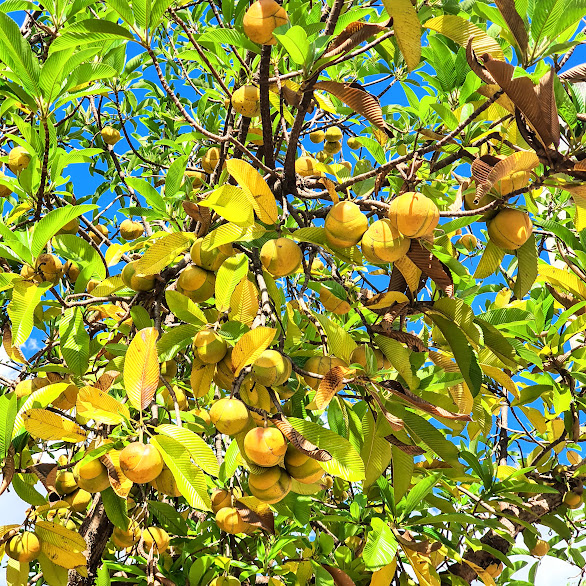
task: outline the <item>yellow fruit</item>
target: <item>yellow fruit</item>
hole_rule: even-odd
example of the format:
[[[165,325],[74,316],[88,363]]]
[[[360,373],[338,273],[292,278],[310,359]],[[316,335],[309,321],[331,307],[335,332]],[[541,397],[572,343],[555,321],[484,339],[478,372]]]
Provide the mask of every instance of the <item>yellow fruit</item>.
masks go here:
[[[78,462],[73,470],[73,471],[78,487],[90,493],[100,492],[110,487],[110,483],[107,469],[100,461],[96,459],[82,466]]]
[[[225,390],[231,390],[232,385],[234,378],[234,369],[231,358],[232,349],[229,347],[227,352],[223,359],[218,363],[213,378],[214,383],[221,388]]]
[[[75,283],[81,272],[79,268],[75,265],[70,262],[72,261],[67,261],[63,268],[63,274],[68,277],[71,282]]]
[[[365,369],[367,368],[366,353],[366,344],[363,344],[356,347],[353,351],[350,357],[350,362],[360,364]],[[389,369],[391,366],[390,362],[378,348],[374,348],[373,350],[376,360],[376,366],[377,370]]]
[[[101,131],[101,135],[105,143],[109,145],[114,145],[119,141],[121,137],[120,132],[116,129],[110,126],[105,126]]]
[[[337,126],[333,126],[328,128],[325,132],[325,142],[337,142],[341,141],[343,137],[343,133],[341,129]]]
[[[319,462],[311,458],[296,448],[290,443],[285,456],[284,463],[288,473],[293,478],[304,484],[311,484],[316,483],[324,476],[324,471]]]
[[[263,139],[263,133],[261,128],[251,126],[248,130],[248,134],[247,139],[252,143],[258,146],[262,146],[264,144]]]
[[[290,492],[292,481],[291,477],[284,469],[276,466],[267,469],[260,474],[251,474],[249,477],[249,489],[253,496],[266,503],[270,504],[274,504],[280,501]]]
[[[477,238],[472,234],[464,234],[457,242],[470,252],[476,248],[477,244]]]
[[[341,201],[333,206],[327,215],[324,224],[326,240],[330,246],[344,248],[356,245],[361,239],[368,228],[368,222],[366,217],[361,211],[358,205],[350,201]]]
[[[323,130],[319,130],[313,132],[309,134],[309,137],[312,143],[317,144],[323,142],[325,138],[325,134]]]
[[[576,509],[581,507],[583,503],[583,499],[582,495],[580,495],[574,492],[567,492],[564,496],[563,502],[571,509]]]
[[[304,177],[310,177],[321,176],[322,172],[316,169],[316,165],[319,164],[317,160],[311,157],[307,156],[302,156],[296,160],[295,165],[295,172],[300,175]]]
[[[0,185],[0,197],[8,197],[12,192],[11,188],[7,186],[3,185]],[[4,180],[8,180],[8,178],[1,170],[0,172],[0,179]]]
[[[189,266],[180,273],[176,286],[177,291],[185,295],[197,303],[205,301],[214,295],[215,285],[215,275],[197,266]]]
[[[244,438],[244,449],[247,457],[254,463],[260,466],[267,467],[271,467],[277,465],[283,460],[287,447],[287,441],[281,432],[275,428],[264,428],[258,427],[249,431]]]
[[[154,288],[155,282],[155,275],[135,276],[137,261],[135,261],[127,264],[123,269],[121,274],[121,278],[124,284],[129,288],[137,292],[142,291],[150,291]]]
[[[7,541],[5,548],[5,552],[7,556],[21,563],[27,563],[37,558],[37,557],[41,551],[41,544],[37,536],[33,532],[25,531],[22,533],[16,534]]]
[[[324,479],[324,485],[325,485],[327,489],[331,489],[333,486],[333,482],[334,484],[333,478],[330,476],[326,476]]]
[[[79,218],[75,218],[67,223],[56,233],[61,234],[76,234],[79,229],[80,223]]]
[[[485,570],[492,578],[495,578],[499,576],[502,572],[504,568],[504,564],[502,562],[499,564],[494,563],[489,565]]]
[[[420,237],[432,234],[439,221],[439,211],[435,203],[430,199],[420,193],[412,192],[407,192],[394,199],[390,204],[389,213],[389,218],[393,226],[403,235],[410,238]]]
[[[362,146],[357,137],[349,137],[346,143],[349,148],[353,150],[357,150],[361,148],[361,146]]]
[[[194,360],[190,377],[190,384],[193,396],[196,398],[204,397],[208,394],[211,386],[211,381],[209,375],[209,365],[204,364]]]
[[[140,540],[141,532],[139,525],[133,520],[131,520],[126,531],[119,528],[115,527],[112,534],[112,541],[118,548],[122,549],[133,546],[135,544]]]
[[[332,158],[328,153],[324,151],[321,151],[316,154],[316,158],[318,162],[323,163],[331,162]]]
[[[39,389],[44,387],[50,384],[49,380],[43,377],[38,377],[31,379],[27,379],[18,383],[15,388],[15,394],[18,399],[28,396]]]
[[[208,329],[202,329],[194,336],[193,345],[193,351],[195,356],[201,361],[206,364],[214,364],[220,362],[226,354],[227,350],[227,345],[224,339],[212,330]]]
[[[198,238],[193,244],[190,250],[191,259],[194,264],[209,271],[217,271],[225,260],[233,254],[233,249],[231,244],[223,245],[213,249],[209,250],[202,249],[203,238]]]
[[[168,381],[175,377],[177,373],[177,362],[173,359],[161,363],[160,368],[160,374]]]
[[[496,182],[491,188],[499,195],[503,196],[517,190],[525,187],[528,185],[531,175],[531,171],[518,171]]]
[[[65,470],[60,470],[62,471],[58,471],[55,482],[55,486],[56,490],[59,495],[66,495],[74,492],[78,487],[76,480],[73,473]]]
[[[204,173],[197,171],[193,171],[187,170],[183,176],[191,178],[191,185],[194,190],[200,187],[207,181],[207,177]]]
[[[528,240],[532,233],[533,225],[528,214],[522,211],[510,208],[502,209],[488,224],[488,233],[491,242],[501,249],[510,250],[515,250],[521,247]]]
[[[107,226],[100,224],[96,224],[94,227],[98,233],[102,235],[107,238],[109,234]],[[102,244],[103,239],[100,235],[96,234],[93,231],[89,231],[88,233],[90,237],[98,246]]]
[[[273,0],[258,0],[247,9],[243,21],[243,27],[244,33],[252,42],[263,45],[275,45],[276,39],[273,35],[274,29],[288,22],[288,16],[284,9],[278,3]]]
[[[161,472],[163,468],[163,461],[157,449],[153,445],[134,442],[125,447],[120,453],[120,467],[124,475],[133,482],[140,484],[149,482],[155,479]]]
[[[240,586],[241,582],[237,578],[233,576],[218,576],[211,581],[208,586]]]
[[[361,242],[361,249],[364,256],[369,262],[377,264],[384,263],[393,262],[401,258],[408,252],[410,245],[410,239],[403,236],[392,224],[390,220],[386,219],[382,219],[374,222],[368,229],[363,236]]]
[[[336,357],[320,356],[316,356],[309,358],[304,367],[304,370],[316,374],[325,375],[335,367],[340,366],[346,369],[348,366],[344,361]],[[307,385],[314,389],[317,389],[322,379],[318,379],[310,376],[303,376],[304,379]],[[342,383],[338,390],[343,388],[344,384]]]
[[[9,152],[8,163],[8,167],[15,175],[19,173],[23,170],[27,168],[31,160],[31,156],[25,148],[20,146],[16,146]]]
[[[328,141],[324,143],[323,151],[328,155],[333,155],[338,153],[342,150],[342,146],[341,142],[333,141],[332,142]]]
[[[74,473],[81,479],[88,480],[93,479],[103,473],[106,468],[99,459],[95,459],[81,465],[81,462],[77,463],[74,469]]]
[[[478,203],[475,204],[474,201],[476,197],[476,193],[473,191],[467,191],[464,196],[464,208],[467,210],[474,210],[479,208],[484,207],[496,199],[494,196],[487,193],[479,199]],[[485,221],[497,214],[497,210],[493,208],[482,215],[481,220]]]
[[[252,118],[260,116],[260,95],[259,90],[256,86],[250,85],[246,85],[239,88],[233,93],[231,101],[232,106],[236,112],[248,118]]]
[[[173,390],[175,394],[180,411],[184,411],[188,409],[187,397],[184,391],[179,387],[173,384]],[[161,392],[161,396],[164,402],[165,407],[170,410],[174,410],[174,402],[169,391],[165,385]]]
[[[292,240],[285,238],[278,238],[266,242],[262,247],[260,253],[261,262],[265,269],[272,275],[276,277],[281,277],[290,275],[297,271],[302,262],[302,252],[298,245]]]
[[[127,219],[120,224],[120,234],[124,240],[131,241],[136,239],[142,236],[144,230],[143,226],[140,222]]]
[[[345,315],[352,309],[348,302],[337,297],[330,291],[322,285],[319,293],[321,302],[326,310],[339,315]]]
[[[240,389],[240,398],[246,405],[269,412],[273,412],[274,408],[268,391],[264,385],[253,383],[252,379],[247,379],[242,385]],[[264,420],[263,416],[251,410],[250,415],[255,422],[260,426]]]
[[[85,511],[92,500],[91,493],[83,489],[79,488],[79,489],[72,493],[64,497],[63,500],[69,504],[73,511],[77,512],[81,512]]]
[[[237,399],[223,398],[215,402],[210,409],[209,413],[211,421],[221,433],[232,436],[244,430],[248,424],[249,420],[249,413],[245,404],[241,401]]]
[[[232,506],[232,498],[231,494],[228,490],[217,488],[213,488],[211,495],[211,503],[212,511],[216,513],[223,508],[230,507]]]
[[[350,161],[340,161],[340,164],[344,167],[349,171],[351,172],[352,170],[352,165]]]
[[[534,547],[530,549],[531,555],[538,557],[542,557],[546,555],[549,551],[550,547],[548,543],[542,539],[538,539]]]
[[[254,363],[252,367],[251,377],[255,381],[265,386],[278,386],[284,384],[288,379],[292,371],[292,366],[290,360],[275,350],[268,349],[264,351]]]
[[[211,174],[215,169],[219,161],[220,157],[220,151],[218,147],[213,147],[209,149],[201,160],[201,164],[204,171]]]
[[[51,254],[40,254],[35,263],[35,268],[37,279],[41,282],[49,281],[54,284],[58,282],[62,275],[63,267],[59,258]]]
[[[199,408],[201,409],[195,409],[192,411],[193,415],[197,417],[202,420],[203,420],[204,424],[204,425],[209,426],[211,425],[211,419],[209,415],[209,411],[203,408]],[[197,432],[200,433],[202,432]]]
[[[20,270],[20,274],[24,280],[31,280],[35,279],[36,275],[35,271],[30,265],[24,264]]]
[[[251,526],[242,519],[236,508],[230,507],[222,507],[216,514],[216,518],[215,518],[217,526],[223,531],[230,534],[235,534],[250,532]]]
[[[171,471],[167,466],[163,466],[161,473],[154,479],[150,483],[151,486],[161,493],[171,497],[178,497],[182,495]]]

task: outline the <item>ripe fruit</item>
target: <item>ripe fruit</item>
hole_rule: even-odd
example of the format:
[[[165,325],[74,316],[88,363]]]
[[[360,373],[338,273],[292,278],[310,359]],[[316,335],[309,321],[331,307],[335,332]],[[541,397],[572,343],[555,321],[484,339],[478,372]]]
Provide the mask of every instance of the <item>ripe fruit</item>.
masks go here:
[[[295,172],[300,175],[304,177],[310,177],[321,176],[323,173],[316,168],[318,161],[312,157],[306,156],[302,156],[296,160],[295,165]]]
[[[242,519],[236,508],[230,507],[224,507],[219,510],[216,515],[216,523],[219,528],[226,533],[233,534],[245,533],[251,529],[251,526]]]
[[[323,149],[326,154],[328,155],[332,155],[336,154],[342,150],[342,146],[341,142],[335,141],[327,141],[324,145]]]
[[[528,240],[532,233],[533,225],[528,214],[522,211],[510,208],[502,209],[488,224],[488,232],[491,242],[501,249],[510,250],[515,250],[519,248]]]
[[[80,488],[69,495],[65,496],[63,500],[69,504],[73,511],[77,512],[81,512],[85,511],[92,500],[91,493],[81,488]]]
[[[273,411],[274,408],[268,391],[265,386],[253,383],[252,379],[249,379],[244,382],[240,389],[240,398],[246,405],[269,412]],[[250,415],[255,422],[259,425],[262,425],[264,420],[263,416],[251,410]]]
[[[492,578],[495,578],[499,576],[502,572],[504,568],[504,564],[502,562],[499,564],[494,563],[489,565],[485,570]]]
[[[137,292],[142,291],[149,291],[154,288],[155,280],[155,275],[135,276],[138,260],[127,264],[123,269],[121,274],[121,278],[124,284],[129,288]]]
[[[321,151],[316,154],[316,159],[321,163],[327,163],[331,161],[332,159],[333,158],[324,151]]]
[[[366,344],[363,344],[356,347],[353,351],[350,357],[350,362],[360,364],[365,369],[367,368],[366,353]],[[376,360],[376,366],[377,370],[387,369],[391,367],[390,362],[378,348],[374,348],[373,350]]]
[[[76,234],[79,228],[80,224],[79,218],[75,218],[67,223],[56,233],[59,234]]]
[[[8,197],[12,192],[11,188],[7,186],[3,185],[0,185],[0,197]],[[5,180],[9,179],[8,178],[1,170],[0,172],[0,179]]]
[[[120,132],[116,129],[110,126],[105,126],[101,131],[101,135],[105,143],[109,145],[114,145],[119,141],[121,137]]]
[[[317,130],[319,131],[310,132],[309,137],[312,143],[317,144],[323,142],[325,138],[325,134],[323,130]]]
[[[71,282],[75,283],[81,272],[79,268],[75,265],[70,262],[72,261],[67,261],[63,268],[63,274],[68,277]]]
[[[282,500],[290,492],[292,481],[291,477],[285,470],[278,466],[274,466],[265,470],[260,474],[251,474],[249,477],[249,489],[252,494],[260,500],[269,504],[273,504]]]
[[[76,481],[79,488],[91,493],[100,492],[110,487],[110,483],[106,467],[97,459],[96,459],[82,465],[78,462],[74,468],[73,473]]]
[[[16,146],[9,152],[8,165],[9,169],[16,175],[22,171],[22,170],[27,168],[31,160],[31,156],[25,148],[21,146]]]
[[[244,449],[247,457],[254,463],[260,466],[267,467],[275,466],[281,462],[285,454],[287,447],[287,441],[281,432],[275,428],[262,428],[258,427],[249,431],[244,438]]]
[[[114,528],[111,539],[114,544],[121,549],[131,547],[140,540],[141,532],[140,528],[135,520],[131,520],[127,530],[125,531],[117,527]]]
[[[278,3],[273,0],[258,0],[247,9],[243,21],[243,26],[244,34],[253,42],[263,45],[275,45],[276,39],[272,34],[274,29],[288,22],[288,17],[286,11]]]
[[[327,214],[324,225],[326,239],[329,245],[342,248],[350,247],[358,243],[368,228],[368,222],[367,218],[361,211],[358,205],[350,201],[342,201],[335,204]]]
[[[222,245],[216,248],[209,250],[202,249],[203,238],[198,238],[193,244],[190,250],[191,259],[194,264],[209,271],[217,271],[225,260],[234,252],[231,244]]]
[[[571,491],[565,494],[563,501],[566,506],[571,509],[576,509],[582,506],[583,502],[583,496]]]
[[[375,264],[393,262],[404,256],[408,252],[410,245],[410,239],[404,237],[392,224],[390,220],[386,219],[382,219],[374,222],[365,233],[361,241],[361,247],[364,257],[370,262]]]
[[[467,210],[474,210],[479,208],[484,207],[496,199],[494,196],[488,193],[482,196],[476,204],[474,202],[476,195],[475,191],[470,190],[465,193],[464,198],[464,208]],[[496,209],[492,208],[494,209],[489,210],[482,215],[481,220],[485,221],[496,215]]]
[[[184,411],[188,409],[187,397],[184,391],[179,387],[173,384],[173,389],[180,410]],[[161,392],[161,398],[163,399],[165,407],[170,410],[174,410],[174,402],[169,391],[165,385]]]
[[[302,483],[307,484],[317,483],[324,475],[324,471],[319,462],[300,451],[291,444],[288,445],[284,461],[285,466],[290,476]]]
[[[240,586],[241,582],[237,578],[233,576],[218,576],[210,582],[208,586]]]
[[[140,222],[127,219],[120,224],[120,234],[122,238],[128,241],[134,240],[142,236],[144,230],[143,226]]]
[[[149,552],[155,546],[155,552],[162,553],[168,549],[170,538],[168,533],[163,529],[159,527],[149,527],[142,532],[142,536],[144,544],[144,548],[145,552]]]
[[[326,142],[338,142],[342,140],[343,136],[342,130],[337,126],[332,126],[325,131],[325,138]]]
[[[215,288],[215,275],[197,266],[189,266],[180,273],[176,286],[177,291],[185,295],[197,303],[205,301],[213,296]]]
[[[297,271],[301,264],[302,260],[302,252],[298,245],[292,240],[285,238],[280,238],[267,241],[262,247],[260,253],[260,258],[263,266],[270,274],[276,277],[281,277],[290,275]]]
[[[345,315],[352,309],[348,302],[339,298],[322,285],[319,292],[321,302],[326,310],[327,310],[338,315]]]
[[[211,419],[207,410],[203,408],[198,408],[200,409],[194,409],[192,412],[195,417],[197,417],[203,421],[203,425],[208,426],[212,425],[211,424]],[[196,432],[199,433],[203,433],[200,431]]]
[[[216,513],[223,508],[230,507],[232,506],[232,495],[230,491],[223,489],[217,488],[213,488],[211,495],[211,503],[212,511]]]
[[[57,473],[57,476],[55,482],[55,486],[56,490],[59,495],[66,495],[74,492],[78,487],[76,480],[73,473],[65,470],[62,470]]]
[[[157,449],[153,445],[134,442],[125,447],[120,453],[120,467],[125,476],[130,480],[136,483],[140,484],[149,482],[155,479],[161,472],[163,468],[163,461]]]
[[[357,150],[361,148],[361,146],[362,146],[357,137],[352,137],[348,138],[346,143],[349,148],[353,150]]]
[[[218,147],[213,147],[209,149],[201,160],[201,164],[204,171],[211,174],[215,169],[219,161],[220,157],[220,151]]]
[[[96,224],[94,227],[100,234],[107,238],[109,233],[108,234],[108,229],[105,225],[101,224]],[[99,247],[103,241],[102,237],[92,231],[87,232],[94,243],[95,242]]]
[[[350,172],[352,171],[352,165],[350,161],[340,161],[340,164],[344,167]]]
[[[259,90],[256,86],[250,85],[240,86],[233,94],[231,101],[232,106],[236,112],[246,117],[251,118],[260,116],[260,95]]]
[[[476,248],[477,244],[477,238],[472,234],[464,234],[457,242],[470,252]]]
[[[10,538],[5,547],[5,552],[7,556],[21,563],[28,563],[35,559],[39,554],[41,550],[41,544],[37,536],[33,532],[25,531],[22,533],[17,534]]]
[[[546,556],[550,548],[549,544],[545,541],[541,539],[538,539],[535,544],[530,550],[531,555],[533,555],[537,557],[541,557]]]
[[[35,263],[35,268],[37,277],[41,282],[48,281],[54,284],[58,282],[62,274],[63,267],[59,258],[51,254],[40,254]]]
[[[227,351],[227,345],[224,339],[212,330],[208,329],[202,329],[194,336],[193,345],[193,350],[194,354],[198,359],[206,364],[214,364],[220,362],[224,357]]]
[[[410,238],[420,237],[432,234],[439,221],[439,211],[435,203],[430,199],[420,193],[412,192],[407,192],[394,199],[390,204],[389,213],[389,218],[391,222],[398,230],[403,235]]]
[[[220,432],[224,434],[233,436],[244,430],[248,424],[249,420],[249,413],[245,404],[238,399],[222,398],[215,402],[210,409],[209,413],[211,421]]]
[[[284,384],[288,379],[292,371],[292,366],[290,360],[275,350],[268,349],[264,351],[254,363],[252,369],[251,376],[254,381],[265,386],[278,386]]]
[[[335,367],[340,366],[347,369],[348,365],[344,361],[336,357],[322,356],[316,356],[309,358],[303,369],[312,373],[323,375],[326,374]],[[304,379],[307,385],[314,389],[317,389],[322,379],[318,379],[310,376],[303,376]],[[343,382],[338,390],[344,387]]]

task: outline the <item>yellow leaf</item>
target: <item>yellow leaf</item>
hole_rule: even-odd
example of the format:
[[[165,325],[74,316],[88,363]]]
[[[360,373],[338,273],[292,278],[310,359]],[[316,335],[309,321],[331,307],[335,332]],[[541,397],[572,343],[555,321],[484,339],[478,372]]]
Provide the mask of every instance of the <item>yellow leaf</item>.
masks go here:
[[[438,575],[433,566],[429,557],[403,546],[403,550],[418,579],[419,586],[440,586],[440,580]]]
[[[124,288],[125,286],[120,275],[116,275],[108,278],[100,282],[89,294],[93,297],[106,297]]]
[[[57,414],[43,409],[31,409],[22,414],[23,420],[26,431],[36,438],[47,440],[59,440],[74,443],[82,441],[86,438],[86,432],[78,425],[74,422],[64,418]]]
[[[29,562],[19,562],[10,558],[9,557],[6,569],[6,582],[7,586],[27,586],[30,567]]]
[[[491,575],[484,569],[476,564],[464,558],[464,560],[477,574],[480,579],[481,579],[485,586],[496,586],[495,582]]]
[[[254,222],[253,203],[243,190],[235,186],[226,184],[221,186],[213,192],[204,200],[199,202],[200,206],[211,208],[228,221],[243,227],[251,226]]]
[[[228,223],[217,228],[206,235],[202,243],[202,250],[207,251],[211,250],[225,244],[240,241],[246,242],[260,238],[266,231],[263,227],[257,224],[244,228],[233,223]]]
[[[37,521],[35,527],[35,531],[41,542],[41,550],[52,562],[59,566],[72,569],[78,566],[85,566],[87,562],[83,553],[87,548],[85,540],[76,531],[70,530],[59,524],[46,521]]]
[[[583,300],[586,300],[586,285],[573,273],[566,270],[540,263],[537,281],[549,283],[555,287],[560,287]]]
[[[27,361],[26,360],[19,347],[12,344],[12,335],[10,327],[8,324],[5,324],[3,334],[3,346],[6,353],[10,359],[16,362],[23,364]]]
[[[278,221],[278,211],[274,195],[266,182],[257,170],[248,163],[239,159],[231,159],[226,162],[226,169],[238,183],[248,197],[257,215],[262,222],[268,224],[276,224]]]
[[[395,555],[392,562],[385,566],[374,572],[371,579],[370,586],[390,586],[396,571],[397,563],[397,559]]]
[[[485,374],[494,380],[508,391],[513,394],[516,399],[519,399],[519,395],[518,390],[514,382],[502,369],[492,366],[485,364],[480,364],[481,368]]]
[[[421,275],[421,271],[406,255],[393,263],[393,266],[399,270],[405,279],[410,290],[413,292],[417,291]]]
[[[252,323],[259,309],[258,294],[256,286],[245,276],[237,285],[234,290],[230,299],[230,319],[235,320],[250,326]]]
[[[243,368],[253,363],[272,342],[276,333],[276,329],[265,327],[259,327],[246,333],[242,337],[236,344],[232,352],[232,362],[235,369],[235,376],[237,376]]]
[[[579,232],[586,228],[586,185],[581,185],[579,186],[565,186],[561,188],[572,194],[572,199],[576,207],[576,210],[574,218],[574,224],[577,231]]]
[[[400,292],[391,291],[377,295],[373,298],[366,302],[364,305],[370,309],[382,309],[388,307],[390,307],[396,303],[403,303],[408,301],[408,297],[404,294]]]
[[[146,328],[137,332],[126,352],[123,375],[125,390],[131,403],[137,410],[143,410],[151,401],[159,385],[160,370],[156,344],[159,332],[154,328]]]
[[[114,425],[121,423],[125,420],[130,419],[130,414],[127,406],[105,392],[95,387],[87,386],[81,389],[77,396],[77,413],[88,419],[93,419],[98,422]]]
[[[126,498],[128,495],[134,483],[125,476],[120,467],[120,451],[116,450],[112,450],[100,458],[100,461],[107,467],[110,484],[116,494],[122,498]]]
[[[144,254],[135,266],[135,276],[155,275],[159,273],[176,259],[177,256],[189,248],[196,238],[193,233],[176,232],[178,233],[167,234],[155,242]]]
[[[388,13],[393,19],[393,26],[398,45],[407,65],[408,71],[412,71],[419,65],[421,54],[421,27],[416,10],[410,0],[383,0],[383,3]]]

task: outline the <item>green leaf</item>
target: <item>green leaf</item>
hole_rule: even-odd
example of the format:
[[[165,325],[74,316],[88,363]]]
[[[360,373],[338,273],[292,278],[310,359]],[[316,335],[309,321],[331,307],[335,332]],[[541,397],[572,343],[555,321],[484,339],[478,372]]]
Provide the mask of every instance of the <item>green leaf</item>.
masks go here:
[[[161,362],[167,361],[175,357],[177,353],[191,344],[195,335],[199,331],[199,327],[191,324],[182,324],[171,329],[163,334],[157,343],[157,351]]]
[[[12,342],[14,346],[22,346],[27,341],[33,330],[34,316],[34,312],[42,296],[51,285],[50,283],[38,285],[28,281],[15,281],[12,293],[12,299],[9,304],[7,310],[12,326]]]
[[[368,532],[367,541],[362,554],[367,570],[371,571],[375,571],[391,563],[396,555],[398,544],[389,526],[381,519],[374,516],[371,520],[371,525],[372,529]]]
[[[482,279],[491,275],[497,271],[505,254],[503,250],[499,248],[489,240],[475,271],[473,277],[476,279]]]
[[[159,273],[176,259],[176,257],[188,249],[191,244],[195,241],[195,235],[191,233],[179,232],[167,234],[155,242],[144,254],[135,266],[135,275],[140,276],[155,275]]]
[[[534,234],[532,233],[527,241],[518,249],[516,253],[518,261],[518,265],[517,276],[513,291],[515,295],[518,299],[522,299],[530,290],[536,280],[538,273],[538,259],[537,248]]]
[[[406,409],[402,414],[402,418],[409,433],[415,437],[417,437],[441,458],[448,462],[459,466],[458,461],[459,451],[456,445],[446,439],[440,431],[425,419]]]
[[[61,351],[67,365],[73,374],[81,377],[86,373],[89,364],[90,338],[88,332],[84,329],[83,312],[81,307],[72,307],[66,309],[63,314],[59,323],[59,334]]]
[[[166,290],[165,297],[170,310],[178,318],[183,321],[193,324],[199,325],[207,323],[207,319],[196,303],[183,294],[173,290]]]
[[[55,253],[69,260],[81,270],[86,270],[90,273],[92,277],[101,280],[105,279],[106,275],[106,269],[99,254],[93,246],[78,236],[69,234],[61,234],[54,237],[52,242]]]
[[[0,396],[0,462],[5,458],[11,443],[13,429],[17,411],[17,398],[15,393],[11,393],[10,395],[4,395]]]
[[[209,28],[199,37],[198,41],[203,44],[203,43],[212,44],[215,48],[219,45],[231,45],[237,47],[244,48],[256,54],[260,54],[260,48],[241,33],[234,29],[224,28]]]
[[[402,450],[395,446],[392,446],[392,458],[393,482],[393,487],[395,498],[398,502],[408,491],[410,486],[414,468],[414,459],[412,455],[407,454]]]
[[[402,519],[407,519],[413,510],[420,506],[425,498],[431,491],[438,481],[442,473],[435,473],[418,481],[409,491],[406,497],[402,514]]]
[[[127,501],[116,494],[111,486],[101,492],[101,496],[105,511],[108,518],[116,527],[124,531],[128,530],[129,520],[127,513]]]
[[[411,390],[417,389],[420,382],[418,377],[413,373],[410,361],[411,351],[406,348],[399,342],[393,339],[380,335],[376,335],[375,340],[379,348],[390,362],[392,366],[396,369],[405,381]]]
[[[16,473],[12,480],[12,487],[17,495],[24,501],[33,506],[41,506],[47,504],[47,500],[38,491],[34,489],[32,485],[23,480],[23,474]]]
[[[73,47],[77,48],[94,43],[103,43],[122,39],[129,40],[133,40],[133,35],[126,29],[112,22],[102,19],[87,19],[73,24],[62,31],[60,35],[51,45],[50,52],[52,53]]]
[[[178,192],[184,180],[185,173],[188,157],[186,156],[182,156],[175,160],[170,166],[165,179],[165,197],[171,197]],[[144,0],[148,2],[151,0]]]
[[[153,208],[162,213],[165,213],[165,201],[158,191],[145,180],[135,177],[127,177],[126,182],[134,189],[143,196],[148,204]]]
[[[248,261],[245,253],[240,253],[226,259],[217,271],[215,286],[215,300],[216,308],[221,312],[227,311],[230,307],[230,300],[235,288],[248,271]]]
[[[345,361],[349,364],[352,351],[358,346],[350,335],[345,329],[331,320],[323,314],[313,313],[314,317],[319,321],[325,331],[327,336],[330,353],[339,358]]]
[[[188,528],[187,524],[175,507],[167,503],[152,500],[148,500],[148,508],[157,519],[163,528],[173,535],[185,536],[188,532]]]
[[[292,26],[285,34],[273,34],[278,41],[285,49],[291,58],[297,65],[306,66],[310,63],[312,56],[311,46],[308,40],[305,30],[300,26]]]
[[[382,437],[376,434],[376,425],[371,410],[367,411],[362,420],[362,432],[364,440],[360,454],[364,463],[365,471],[365,479],[363,482],[363,492],[366,492],[369,487],[384,473],[391,460],[391,445]]]
[[[265,228],[257,224],[244,228],[233,223],[229,223],[223,225],[207,234],[204,238],[202,245],[202,250],[211,250],[225,244],[241,241],[245,242],[249,242],[257,239],[264,235],[267,231]]]

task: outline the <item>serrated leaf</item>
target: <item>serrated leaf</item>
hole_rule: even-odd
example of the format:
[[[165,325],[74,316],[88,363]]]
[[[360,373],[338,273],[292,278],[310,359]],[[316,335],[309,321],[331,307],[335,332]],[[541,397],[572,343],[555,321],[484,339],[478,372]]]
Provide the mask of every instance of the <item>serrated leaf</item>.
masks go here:
[[[12,298],[7,308],[7,312],[12,324],[13,345],[18,346],[22,346],[28,339],[32,333],[34,320],[34,312],[42,296],[52,284],[48,283],[37,285],[28,281],[15,281],[13,285]]]
[[[87,561],[83,553],[87,548],[86,542],[76,531],[70,530],[59,524],[46,521],[36,521],[35,531],[41,542],[41,551],[54,563],[65,568],[72,569],[80,566],[85,568]]]
[[[378,570],[391,563],[395,557],[398,545],[396,540],[389,526],[381,519],[374,516],[371,520],[371,525],[372,529],[367,533],[367,541],[362,554],[367,569],[371,571]]]
[[[215,285],[215,304],[218,311],[223,312],[228,310],[230,306],[230,300],[237,285],[248,272],[248,259],[244,253],[240,253],[226,259],[217,271]]]
[[[246,194],[244,190],[232,185],[222,185],[214,191],[203,200],[198,202],[200,206],[211,208],[228,221],[243,227],[247,227],[254,224],[254,210],[252,201]]]
[[[130,420],[130,413],[128,407],[110,395],[95,387],[85,386],[78,392],[76,404],[77,413],[85,418],[94,420],[97,422],[112,425],[116,425],[126,420]]]
[[[393,27],[398,44],[409,71],[413,71],[419,64],[421,56],[421,27],[415,7],[410,0],[382,0],[387,12],[393,19]]]
[[[90,342],[90,337],[84,326],[82,307],[72,307],[65,310],[59,322],[59,334],[61,351],[67,365],[73,374],[77,376],[82,376],[86,373],[89,364]]]
[[[159,332],[154,328],[147,328],[137,332],[130,344],[125,356],[123,375],[125,389],[130,402],[134,408],[140,411],[146,408],[150,403],[159,385],[160,370],[156,344]]]
[[[43,409],[30,409],[23,414],[23,420],[26,431],[36,438],[47,440],[59,440],[72,443],[76,443],[82,441],[86,438],[87,434],[78,424],[55,413],[47,411]]]
[[[235,370],[234,375],[236,378],[241,370],[245,367],[255,362],[260,355],[270,346],[276,334],[276,329],[261,326],[250,331],[243,335],[241,339],[235,344],[231,357],[233,366]]]
[[[167,234],[155,242],[144,254],[135,266],[135,276],[155,275],[159,273],[176,259],[178,255],[187,250],[196,238],[193,233],[177,232],[171,234]]]

